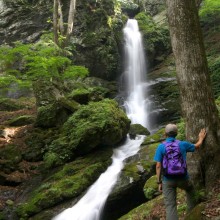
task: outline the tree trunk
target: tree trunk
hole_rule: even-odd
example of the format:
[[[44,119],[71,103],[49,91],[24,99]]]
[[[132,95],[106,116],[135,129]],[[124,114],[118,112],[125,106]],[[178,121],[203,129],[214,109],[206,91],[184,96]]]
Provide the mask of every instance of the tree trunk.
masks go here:
[[[61,35],[63,36],[65,31],[64,30],[63,14],[62,11],[62,5],[60,0],[58,0],[58,8],[59,22],[59,27]]]
[[[58,0],[54,0],[54,6],[53,11],[54,9],[53,14],[53,27],[54,37],[54,41],[58,46]]]
[[[197,175],[203,170],[204,182],[208,188],[219,178],[220,174],[219,170],[220,170],[219,156],[220,150],[220,125],[217,111],[209,77],[208,68],[199,20],[195,1],[171,0],[166,0],[168,18],[170,30],[172,45],[176,63],[177,79],[180,91],[182,112],[186,122],[186,135],[188,140],[195,142],[200,129],[205,127],[208,133],[204,144],[199,151],[199,155],[196,156],[197,162],[199,159],[202,166],[202,169],[198,169],[200,168],[198,164],[196,165]]]
[[[65,45],[67,45],[68,44],[70,39],[70,35],[72,34],[73,30],[73,26],[75,13],[76,7],[76,0],[71,0],[70,3],[69,13],[68,18],[68,24],[66,37],[66,41]]]

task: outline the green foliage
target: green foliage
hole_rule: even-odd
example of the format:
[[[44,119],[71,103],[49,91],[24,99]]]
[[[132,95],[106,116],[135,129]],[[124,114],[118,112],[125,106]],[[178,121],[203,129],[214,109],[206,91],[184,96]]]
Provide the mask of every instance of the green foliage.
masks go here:
[[[216,106],[217,106],[219,113],[219,117],[220,115],[220,96],[216,99],[215,103],[216,101]]]
[[[58,165],[62,164],[58,154],[57,154],[53,152],[50,152],[46,154],[45,155],[43,159],[44,159],[44,164],[45,168],[49,168],[58,166]]]
[[[218,18],[220,18],[220,1],[218,0],[204,0],[201,8],[199,12],[200,17],[202,21],[210,23],[217,19]]]
[[[166,49],[168,49],[170,46],[169,35],[169,31],[167,27],[161,27],[159,26],[154,22],[152,17],[143,12],[142,12],[135,16],[136,20],[137,19],[139,26],[140,29],[143,35],[144,41],[144,45],[147,45],[147,50],[150,52],[152,52],[156,50],[156,49],[160,49],[161,51],[161,48]]]
[[[68,66],[64,72],[63,77],[65,79],[71,78],[72,79],[80,77],[80,78],[84,78],[89,75],[89,73],[88,69],[82,66]]]
[[[157,176],[155,175],[151,177],[146,181],[146,182],[143,189],[145,196],[148,200],[153,199],[155,197],[155,193],[156,193],[158,189],[157,180]]]
[[[15,81],[21,84],[20,81],[24,82],[26,80],[33,80],[44,77],[44,78],[59,77],[66,79],[69,78],[75,78],[88,76],[88,71],[85,67],[79,66],[73,66],[71,60],[66,56],[69,55],[68,51],[65,51],[58,47],[50,38],[50,36],[46,35],[38,42],[34,44],[23,44],[19,42],[16,42],[13,47],[6,45],[2,45],[0,48],[0,56],[1,72],[6,76],[0,80],[0,86],[10,85],[10,83]]]
[[[216,98],[220,96],[220,83],[219,85],[220,79],[220,56],[215,57],[211,56],[208,59],[209,70],[211,75],[212,86],[214,93],[214,94]]]
[[[177,123],[178,130],[178,134],[176,138],[180,140],[185,140],[186,136],[185,138],[185,123],[182,117],[179,123]]]
[[[134,9],[138,9],[139,6],[138,5],[133,2],[135,1],[129,0],[116,0],[116,2],[118,2],[121,6],[123,8],[134,10]]]

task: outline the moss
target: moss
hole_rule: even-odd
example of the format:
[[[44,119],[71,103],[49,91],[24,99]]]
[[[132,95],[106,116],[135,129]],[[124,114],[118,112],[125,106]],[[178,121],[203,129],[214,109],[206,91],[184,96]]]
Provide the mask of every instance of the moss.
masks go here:
[[[37,116],[35,126],[39,127],[48,128],[55,127],[55,126],[63,124],[67,119],[69,116],[68,112],[59,104],[58,103],[54,103],[48,105],[39,107],[37,111]]]
[[[146,182],[144,186],[144,189],[143,190],[146,198],[149,200],[156,196],[158,191],[157,176],[155,175],[151,177],[146,181]]]
[[[21,157],[21,153],[17,146],[13,145],[9,145],[5,146],[6,147],[0,149],[0,153],[2,158],[6,160],[15,161],[16,163],[20,161]]]
[[[36,128],[31,131],[25,140],[25,143],[27,146],[22,153],[22,155],[25,160],[32,161],[41,161],[43,160],[43,156],[45,153],[47,149],[47,146],[50,145],[53,140],[56,139],[59,132],[60,131],[56,128],[50,128],[45,130],[45,129]]]
[[[0,212],[0,220],[6,220],[7,219],[4,213],[2,212]]]
[[[146,219],[150,217],[150,212],[151,214],[152,209],[155,205],[163,202],[163,197],[161,196],[158,197],[148,202],[143,204],[132,210],[125,215],[118,219],[119,220],[134,220],[139,219],[137,220],[142,220]]]
[[[137,135],[148,135],[151,133],[147,130],[148,129],[139,124],[131,124],[129,132],[130,137],[135,137]]]
[[[59,138],[52,143],[49,148],[51,152],[54,152],[58,154],[62,160],[66,161],[72,158],[77,154],[84,154],[89,152],[93,149],[99,146],[107,146],[116,144],[120,142],[126,135],[129,129],[130,121],[127,117],[125,113],[121,110],[116,102],[112,100],[106,99],[99,102],[92,102],[87,105],[83,106],[69,118],[67,122],[63,125],[62,132]]]
[[[136,180],[140,179],[140,175],[138,174],[138,170],[136,165],[138,164],[135,162],[134,163],[130,163],[126,165],[125,166],[122,171],[125,176],[130,177],[135,181],[138,181]]]
[[[22,115],[24,116],[20,116],[12,119],[8,121],[7,122],[8,125],[13,126],[21,126],[34,123],[35,119],[35,117],[31,115]]]
[[[17,102],[17,100],[8,98],[0,98],[0,111],[15,111],[21,109],[23,109],[25,106]]]
[[[205,204],[203,203],[198,204],[188,215],[187,215],[185,219],[189,220],[202,219],[203,219],[203,215],[202,211],[203,212],[205,208]]]
[[[146,155],[143,157],[145,158],[141,158],[141,163],[142,163],[144,168],[148,174],[152,172],[153,169],[154,171],[155,166],[155,162],[153,158],[154,158],[155,152],[158,145],[158,143],[154,143],[156,144],[152,144],[145,147],[141,149],[140,154]]]
[[[73,113],[79,109],[80,105],[80,104],[72,100],[72,101],[69,100],[64,97],[61,97],[60,99],[59,97],[58,104],[69,110]]]
[[[92,184],[107,167],[109,164],[109,160],[112,150],[108,151],[100,151],[95,154],[91,155],[84,159],[79,159],[62,167],[61,169],[49,177],[37,188],[33,190],[31,194],[25,203],[20,204],[17,209],[18,216],[22,218],[26,218],[33,215],[38,213],[43,210],[54,206],[59,203],[68,199],[73,199],[80,195],[84,191]]]
[[[145,138],[144,143],[143,141],[142,145],[146,145],[153,142],[159,142],[165,138],[164,133],[164,128],[163,128],[159,130],[155,133]]]

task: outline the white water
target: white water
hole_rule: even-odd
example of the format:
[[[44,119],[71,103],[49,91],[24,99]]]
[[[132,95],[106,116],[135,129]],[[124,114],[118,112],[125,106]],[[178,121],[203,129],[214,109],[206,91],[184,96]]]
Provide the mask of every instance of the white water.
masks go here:
[[[143,46],[142,43],[142,37],[139,31],[137,20],[129,19],[126,26],[123,31],[124,31],[125,41],[125,57],[126,59],[124,75],[128,97],[125,103],[125,106],[128,117],[131,119],[132,123],[140,124],[147,128],[151,130],[148,118],[148,114],[150,105],[150,101],[147,99],[146,94],[147,85],[146,82],[146,64]]]
[[[112,164],[108,168],[90,188],[77,204],[72,207],[65,210],[60,214],[52,220],[100,220],[103,208],[108,197],[117,181],[120,172],[124,166],[124,160],[129,157],[137,153],[144,138],[143,136],[138,136],[136,140],[132,140],[128,137],[125,143],[120,147],[114,150],[112,158]],[[143,49],[141,46],[141,37],[138,28],[137,21],[129,19],[125,28],[124,27],[125,38],[126,44],[125,45],[128,49],[127,53],[132,53],[132,55],[127,54],[125,59],[128,59],[128,66],[129,66],[126,70],[128,73],[128,77],[132,77],[127,80],[129,85],[128,90],[131,91],[131,94],[127,100],[126,105],[129,112],[127,113],[133,123],[139,123],[147,126],[147,118],[145,109],[142,109],[144,105],[145,99],[143,88],[144,78],[141,74],[145,74],[145,65],[143,53]],[[131,34],[131,37],[127,36]]]
[[[124,165],[123,160],[137,153],[141,144],[143,140],[143,136],[137,140],[133,140],[127,139],[126,143],[122,146],[114,150],[112,158],[112,164],[99,178],[90,188],[86,194],[76,205],[71,208],[67,209],[58,216],[53,219],[56,220],[99,220],[104,205],[106,200],[117,180],[119,174]]]

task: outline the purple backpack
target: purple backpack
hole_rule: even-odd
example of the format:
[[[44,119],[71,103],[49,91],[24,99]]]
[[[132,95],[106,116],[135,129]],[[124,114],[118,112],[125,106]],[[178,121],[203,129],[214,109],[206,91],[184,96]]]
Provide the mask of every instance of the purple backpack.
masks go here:
[[[163,157],[163,163],[162,161],[163,169],[163,175],[166,176],[170,177],[175,176],[185,176],[187,173],[187,167],[186,162],[183,158],[179,145],[180,141],[178,140],[176,140],[172,142],[163,142],[163,143],[165,146],[165,154]]]

